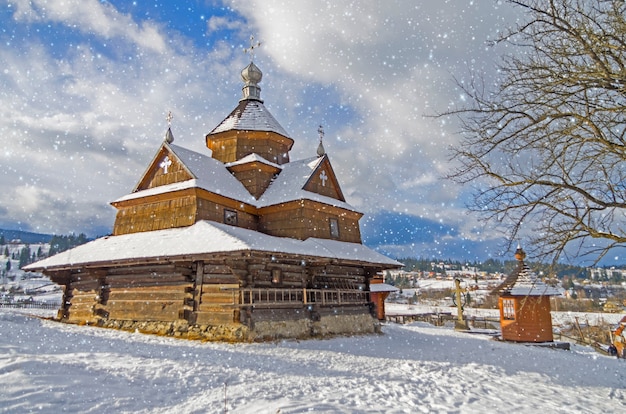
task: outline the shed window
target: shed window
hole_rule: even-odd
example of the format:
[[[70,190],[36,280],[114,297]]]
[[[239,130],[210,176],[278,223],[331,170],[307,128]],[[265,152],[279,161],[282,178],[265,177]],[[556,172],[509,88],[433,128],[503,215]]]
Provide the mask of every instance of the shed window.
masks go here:
[[[339,238],[339,229],[338,220],[335,218],[330,218],[329,221],[330,230],[330,234],[331,238]]]
[[[507,320],[514,320],[515,318],[515,301],[512,299],[503,299],[502,302],[503,318]]]

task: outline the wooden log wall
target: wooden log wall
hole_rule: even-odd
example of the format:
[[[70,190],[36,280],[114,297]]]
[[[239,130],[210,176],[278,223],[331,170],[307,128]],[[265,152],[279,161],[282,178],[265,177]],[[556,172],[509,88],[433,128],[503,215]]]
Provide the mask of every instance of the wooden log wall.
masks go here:
[[[309,319],[315,321],[321,317],[342,314],[349,315],[368,314],[367,303],[307,303],[302,299],[274,295],[270,306],[259,297],[259,307],[249,306],[242,299],[242,288],[258,289],[271,291],[302,289],[304,299],[304,289],[352,290],[362,292],[374,269],[368,269],[356,264],[350,265],[311,263],[297,257],[264,255],[213,257],[203,261],[156,265],[138,265],[73,273],[69,278],[70,282],[66,290],[66,305],[62,308],[64,320],[75,323],[97,323],[101,321],[167,322],[186,321],[191,325],[207,326],[244,324],[253,329],[254,322]],[[284,303],[274,303],[279,297],[284,299]],[[276,270],[280,275],[280,280],[276,280]]]
[[[130,268],[117,268],[109,269],[102,291],[102,297],[98,306],[99,313],[109,319],[141,321],[174,321],[183,317],[185,310],[191,310],[193,295],[193,274],[190,262],[186,264],[151,266],[137,266]]]
[[[224,264],[205,264],[201,263],[197,265],[202,268],[200,288],[196,287],[195,312],[195,323],[200,324],[230,324],[239,322],[239,297],[236,289],[240,287],[240,277],[237,273],[238,266],[243,273],[247,272],[244,267],[245,263],[236,265],[231,262],[231,266]],[[199,275],[195,278],[198,282]]]
[[[93,270],[88,272],[79,272],[72,274],[69,278],[70,285],[65,289],[64,299],[61,314],[62,318],[72,323],[83,324],[92,324],[97,322],[97,317],[95,312],[96,306],[100,298],[100,281],[104,274],[102,271],[97,271]]]

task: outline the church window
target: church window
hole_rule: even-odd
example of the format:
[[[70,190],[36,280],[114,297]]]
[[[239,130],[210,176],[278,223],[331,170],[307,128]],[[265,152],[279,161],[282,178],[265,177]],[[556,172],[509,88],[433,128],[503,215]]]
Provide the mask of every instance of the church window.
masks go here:
[[[333,238],[339,238],[339,229],[338,220],[335,218],[330,218],[329,220],[330,232],[330,236]]]
[[[272,272],[272,284],[278,284],[282,283],[282,274],[281,269],[273,269]]]
[[[237,211],[226,209],[224,209],[224,223],[230,225],[237,226],[238,222]]]
[[[515,301],[512,299],[502,299],[502,304],[503,318],[507,320],[514,320],[515,318]]]

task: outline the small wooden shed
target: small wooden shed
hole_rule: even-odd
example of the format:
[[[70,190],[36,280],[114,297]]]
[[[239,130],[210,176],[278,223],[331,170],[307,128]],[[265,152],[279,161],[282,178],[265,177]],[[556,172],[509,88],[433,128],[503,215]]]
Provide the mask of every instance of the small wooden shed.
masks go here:
[[[546,284],[539,279],[536,274],[532,272],[524,262],[525,252],[519,246],[514,255],[518,262],[516,269],[491,294],[499,294],[500,320],[502,339],[507,341],[540,343],[553,341],[553,337],[551,315],[550,296],[561,295],[557,289]]]
[[[386,319],[385,314],[385,301],[390,293],[398,291],[399,289],[391,285],[384,283],[383,278],[381,277],[373,277],[370,282],[370,299],[374,307],[374,312],[378,320],[382,321]]]

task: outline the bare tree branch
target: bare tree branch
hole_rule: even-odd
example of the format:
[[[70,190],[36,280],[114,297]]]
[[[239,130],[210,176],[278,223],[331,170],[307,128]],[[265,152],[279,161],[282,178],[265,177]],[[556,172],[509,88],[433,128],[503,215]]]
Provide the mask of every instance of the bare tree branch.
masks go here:
[[[494,90],[487,89],[483,80],[473,78],[469,84],[456,83],[471,100],[470,106],[445,112],[437,116],[456,116],[460,120],[462,139],[452,150],[452,157],[458,167],[447,176],[457,182],[474,186],[474,199],[468,207],[482,214],[484,219],[503,227],[511,240],[523,232],[532,234],[530,253],[538,258],[556,260],[573,253],[579,255],[592,254],[598,261],[612,248],[626,246],[626,8],[624,0],[508,0],[525,12],[527,19],[491,43],[512,45],[518,53],[503,56],[498,68],[500,76]]]

